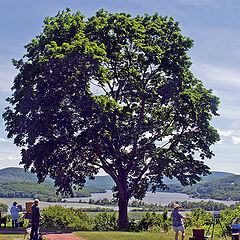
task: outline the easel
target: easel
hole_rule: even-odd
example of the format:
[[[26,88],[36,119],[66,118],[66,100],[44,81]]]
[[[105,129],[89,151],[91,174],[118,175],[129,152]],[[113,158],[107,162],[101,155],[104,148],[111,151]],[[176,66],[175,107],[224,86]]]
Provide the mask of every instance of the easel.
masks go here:
[[[206,236],[211,239],[213,239],[214,229],[216,223],[219,223],[223,232],[224,232],[224,230],[220,220],[220,212],[218,211],[214,212],[213,213],[213,218],[211,223],[206,233]],[[210,236],[208,236],[209,231],[211,227],[212,225],[212,232]],[[225,233],[223,237],[226,239],[227,239]]]

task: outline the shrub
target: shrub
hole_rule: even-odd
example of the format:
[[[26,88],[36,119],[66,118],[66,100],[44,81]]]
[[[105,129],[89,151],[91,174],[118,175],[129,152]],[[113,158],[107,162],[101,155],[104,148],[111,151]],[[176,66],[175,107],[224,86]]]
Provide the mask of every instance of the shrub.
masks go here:
[[[0,212],[7,212],[8,210],[8,205],[4,204],[5,203],[0,203]]]
[[[162,226],[163,223],[161,215],[154,213],[156,212],[151,213],[147,212],[147,213],[143,215],[142,219],[137,223],[137,227],[139,231],[145,231],[149,229],[150,227],[158,225],[158,226]]]
[[[42,227],[49,228],[68,228],[80,230],[91,230],[92,228],[91,221],[89,217],[84,213],[80,210],[78,210],[71,208],[65,208],[57,205],[55,206],[51,206],[47,208],[45,208],[42,212],[44,219],[41,225]]]
[[[105,213],[100,213],[94,220],[94,230],[99,231],[114,231],[118,229],[118,219],[115,212],[114,213],[104,212]]]

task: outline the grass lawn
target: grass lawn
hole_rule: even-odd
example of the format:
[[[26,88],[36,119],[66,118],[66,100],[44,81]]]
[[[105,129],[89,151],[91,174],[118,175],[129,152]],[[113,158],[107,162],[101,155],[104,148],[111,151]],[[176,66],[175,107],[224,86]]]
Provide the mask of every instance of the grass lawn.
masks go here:
[[[23,240],[24,238],[24,234],[0,234],[0,240],[21,240],[19,239]]]
[[[131,232],[75,232],[74,234],[87,240],[149,240],[160,240],[158,239],[167,240],[173,240],[174,238],[174,231],[170,231],[166,233],[155,233],[143,232],[139,233]],[[192,237],[192,232],[187,232],[186,235],[185,239],[188,240],[191,235]],[[226,240],[225,238],[218,238],[214,237],[214,240],[221,240],[225,239]],[[228,237],[227,240],[231,239],[232,238]],[[180,236],[181,236],[179,233],[179,239],[181,239]]]
[[[75,235],[83,238],[87,240],[160,240],[158,239],[165,240],[172,240],[174,239],[174,235],[173,231],[169,231],[168,233],[155,233],[143,232],[139,233],[131,232],[86,232],[82,231],[80,232],[74,232]],[[2,234],[1,232],[0,236],[0,240],[23,240],[24,238],[24,234]],[[186,240],[188,240],[191,235],[192,237],[192,232],[187,232],[185,239]],[[214,237],[214,240],[226,240],[225,238],[218,238]],[[227,240],[229,240],[232,238],[228,237]],[[179,234],[179,239],[181,239],[180,236]],[[46,237],[43,238],[46,239]]]

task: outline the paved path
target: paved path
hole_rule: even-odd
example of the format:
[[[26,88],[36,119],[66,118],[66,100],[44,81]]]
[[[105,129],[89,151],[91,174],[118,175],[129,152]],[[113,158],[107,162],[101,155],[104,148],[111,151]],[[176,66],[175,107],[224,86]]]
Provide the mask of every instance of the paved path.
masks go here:
[[[70,233],[52,233],[48,234],[44,234],[45,237],[47,237],[47,239],[52,240],[83,240],[85,239],[76,236]]]

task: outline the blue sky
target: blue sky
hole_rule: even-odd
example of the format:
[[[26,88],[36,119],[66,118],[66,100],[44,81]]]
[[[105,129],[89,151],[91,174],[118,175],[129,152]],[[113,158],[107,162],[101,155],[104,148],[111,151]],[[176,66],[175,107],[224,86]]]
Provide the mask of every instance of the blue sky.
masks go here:
[[[1,2],[0,29],[1,33],[0,43],[0,110],[2,114],[7,104],[5,101],[6,97],[10,95],[10,89],[12,85],[14,77],[17,73],[10,62],[12,58],[19,59],[24,55],[25,51],[23,46],[31,41],[37,35],[41,33],[44,18],[48,16],[55,16],[59,10],[62,10],[68,7],[74,12],[79,11],[87,17],[93,16],[95,12],[102,8],[112,13],[119,12],[127,12],[133,16],[146,13],[150,15],[157,12],[161,15],[173,16],[174,20],[179,21],[183,35],[190,37],[194,40],[194,47],[190,50],[189,55],[192,60],[192,71],[196,77],[202,80],[205,87],[213,89],[215,94],[219,97],[221,102],[219,110],[220,116],[213,119],[212,124],[219,132],[222,140],[212,148],[215,153],[215,157],[205,162],[215,171],[225,171],[240,174],[240,164],[239,160],[240,150],[240,72],[239,64],[240,56],[240,22],[239,18],[240,4],[240,0],[123,0],[119,1],[111,0],[44,0],[40,1],[32,0],[10,0]],[[12,140],[7,139],[3,120],[0,118],[0,168],[19,166],[20,157],[19,150],[13,145]]]

